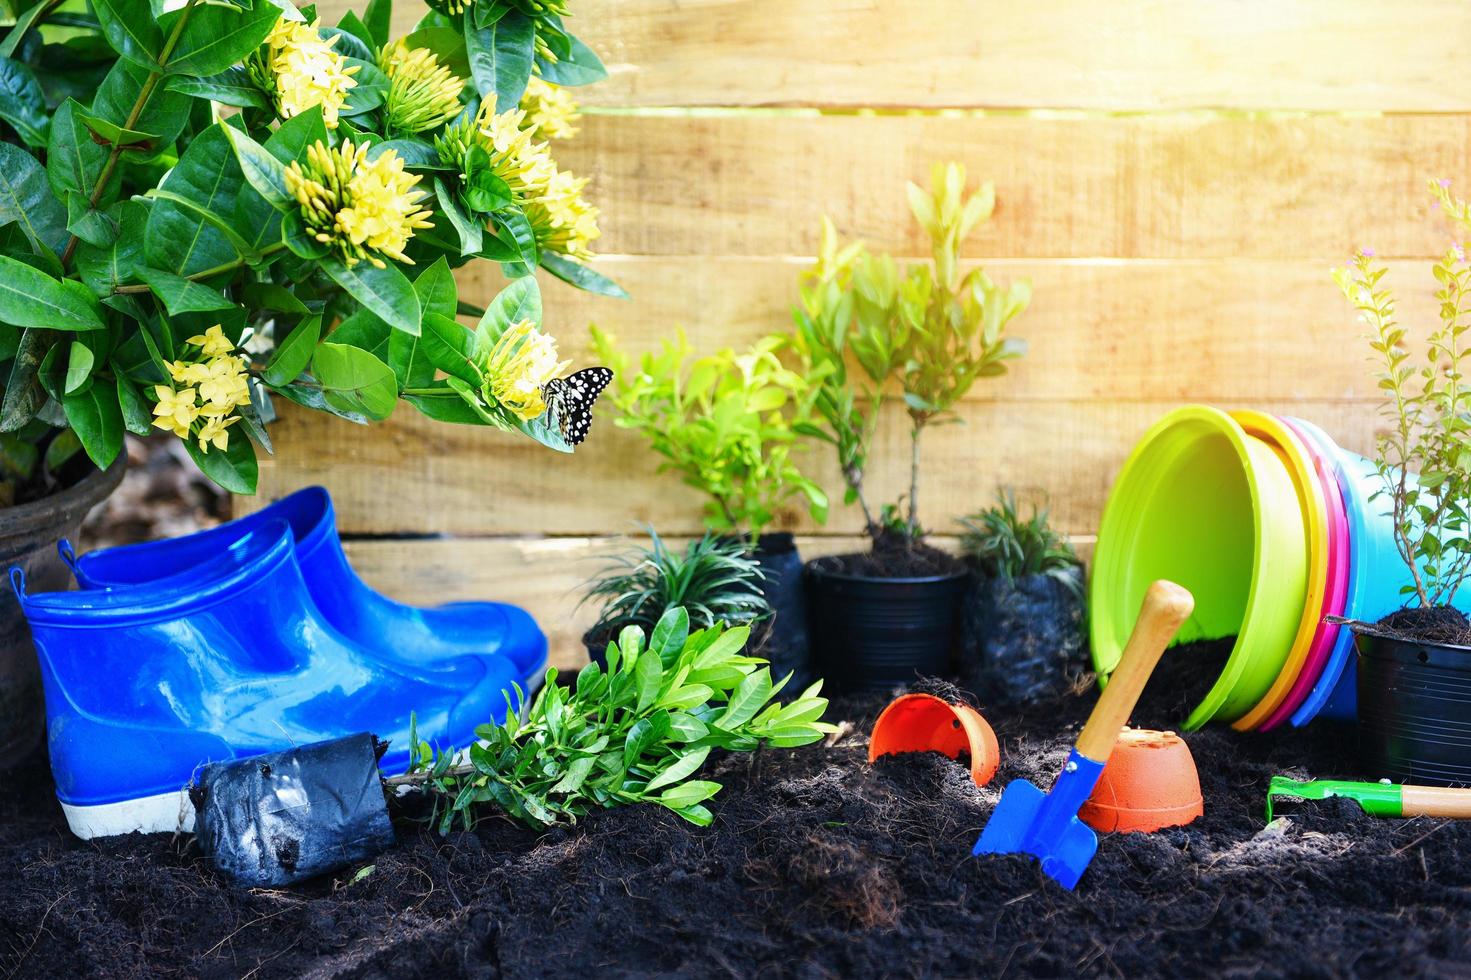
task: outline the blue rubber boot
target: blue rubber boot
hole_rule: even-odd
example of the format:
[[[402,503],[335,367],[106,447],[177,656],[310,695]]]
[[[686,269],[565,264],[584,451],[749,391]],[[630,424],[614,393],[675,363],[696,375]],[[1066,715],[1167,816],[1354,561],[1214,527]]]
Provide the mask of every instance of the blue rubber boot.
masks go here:
[[[230,542],[275,520],[286,520],[294,533],[297,557],[311,595],[327,621],[373,656],[412,665],[469,654],[503,656],[511,661],[523,686],[539,685],[547,657],[547,640],[531,616],[517,606],[488,602],[464,602],[429,608],[414,607],[391,600],[367,586],[348,564],[337,532],[332,502],[326,488],[312,487],[298,491],[257,512],[208,530],[180,537],[98,550],[76,558],[65,552],[83,589],[143,583],[182,571],[219,556]]]
[[[152,584],[80,591],[27,594],[21,569],[11,569],[11,580],[31,629],[43,677],[51,764],[60,799],[73,832],[84,838],[136,831],[155,832],[192,828],[193,810],[183,789],[204,762],[229,760],[368,731],[390,742],[380,767],[390,775],[408,768],[410,715],[416,712],[420,732],[448,751],[471,746],[476,726],[505,717],[517,668],[500,656],[441,657],[433,666],[415,667],[370,656],[321,617],[294,557],[292,532],[283,520],[263,522],[230,543],[228,553]]]

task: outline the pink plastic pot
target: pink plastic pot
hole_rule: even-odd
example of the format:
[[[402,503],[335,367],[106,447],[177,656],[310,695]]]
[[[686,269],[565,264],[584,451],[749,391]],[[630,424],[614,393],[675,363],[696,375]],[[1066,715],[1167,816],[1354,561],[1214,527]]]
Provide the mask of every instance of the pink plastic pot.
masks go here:
[[[1284,416],[1281,420],[1296,433],[1309,450],[1325,494],[1328,511],[1329,542],[1328,547],[1328,579],[1321,611],[1322,617],[1343,615],[1347,601],[1352,547],[1343,484],[1347,474],[1340,474],[1336,458],[1321,429]],[[1261,723],[1259,731],[1270,731],[1287,721],[1304,701],[1319,678],[1338,640],[1341,628],[1320,618],[1318,626],[1302,668],[1285,698]]]

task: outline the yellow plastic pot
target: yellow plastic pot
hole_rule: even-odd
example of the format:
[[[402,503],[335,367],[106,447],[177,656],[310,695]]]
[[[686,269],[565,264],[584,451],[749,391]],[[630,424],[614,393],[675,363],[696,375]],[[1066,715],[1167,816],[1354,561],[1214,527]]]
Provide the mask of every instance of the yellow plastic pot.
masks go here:
[[[1161,578],[1180,583],[1196,597],[1195,611],[1175,641],[1238,637],[1221,675],[1182,726],[1190,731],[1211,720],[1235,721],[1263,699],[1280,673],[1298,634],[1307,593],[1308,553],[1304,516],[1289,468],[1268,443],[1249,434],[1225,412],[1206,406],[1187,406],[1170,412],[1144,436],[1127,460],[1109,496],[1100,527],[1090,588],[1092,659],[1101,680],[1117,665],[1150,582]]]
[[[1249,435],[1267,443],[1282,461],[1292,479],[1299,507],[1304,518],[1308,575],[1304,603],[1301,608],[1297,631],[1282,668],[1261,700],[1231,725],[1239,731],[1253,730],[1275,711],[1289,692],[1303,667],[1319,625],[1329,573],[1329,518],[1324,489],[1309,449],[1292,429],[1275,416],[1255,411],[1242,410],[1229,413]]]

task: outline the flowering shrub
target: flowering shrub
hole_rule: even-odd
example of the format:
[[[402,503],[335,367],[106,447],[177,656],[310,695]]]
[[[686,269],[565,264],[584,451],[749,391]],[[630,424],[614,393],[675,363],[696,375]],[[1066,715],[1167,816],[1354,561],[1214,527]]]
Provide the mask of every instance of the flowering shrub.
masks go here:
[[[1349,266],[1333,270],[1335,280],[1370,329],[1369,344],[1381,367],[1376,379],[1385,399],[1380,412],[1386,423],[1377,436],[1377,467],[1384,486],[1378,496],[1387,499],[1399,555],[1411,572],[1412,583],[1403,591],[1422,607],[1449,605],[1471,572],[1471,387],[1466,376],[1471,364],[1471,267],[1462,244],[1453,243],[1431,270],[1438,284],[1439,323],[1428,332],[1425,359],[1417,364],[1408,348],[1406,329],[1397,321],[1393,294],[1381,282],[1387,270],[1375,261],[1373,250],[1362,250]],[[1471,233],[1471,206],[1450,192],[1448,180],[1430,184],[1441,209],[1467,233]]]
[[[540,330],[541,304],[533,273],[541,268],[584,289],[618,296],[623,292],[587,264],[600,229],[583,180],[557,166],[548,141],[574,136],[578,109],[565,87],[596,81],[605,74],[596,56],[567,31],[561,0],[509,0],[439,4],[405,37],[390,37],[391,0],[376,0],[330,27],[284,0],[189,0],[159,15],[149,0],[92,0],[91,15],[62,10],[62,0],[22,1],[0,41],[0,475],[19,482],[82,451],[104,467],[120,453],[124,432],[168,431],[182,439],[206,473],[233,492],[253,492],[276,396],[362,423],[387,418],[401,398],[438,421],[499,426],[568,452],[586,429],[586,398],[575,434],[554,392],[568,390],[554,340]],[[499,262],[512,284],[484,312],[459,301],[451,269],[478,258]],[[481,317],[474,330],[460,324],[461,315]]]

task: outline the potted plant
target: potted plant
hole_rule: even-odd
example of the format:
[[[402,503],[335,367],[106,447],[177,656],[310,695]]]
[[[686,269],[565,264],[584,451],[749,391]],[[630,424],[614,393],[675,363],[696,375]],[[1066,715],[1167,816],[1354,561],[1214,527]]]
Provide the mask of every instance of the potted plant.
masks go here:
[[[1060,693],[1084,670],[1083,624],[1085,606],[1081,563],[1070,543],[1051,528],[1046,510],[1034,507],[1029,517],[1023,517],[1013,490],[1001,492],[997,504],[960,520],[962,527],[961,552],[971,574],[963,609],[962,669],[974,690],[983,690],[990,701],[1022,702]]]
[[[1428,333],[1424,358],[1417,363],[1395,314],[1394,295],[1380,282],[1386,271],[1369,250],[1360,251],[1349,266],[1334,271],[1336,282],[1370,328],[1370,346],[1380,364],[1378,386],[1385,394],[1381,413],[1385,422],[1376,439],[1376,465],[1381,485],[1375,496],[1389,525],[1396,567],[1374,568],[1372,574],[1402,581],[1403,606],[1372,624],[1354,622],[1358,649],[1358,712],[1361,748],[1370,774],[1418,783],[1457,784],[1471,783],[1471,746],[1463,734],[1471,720],[1471,627],[1464,611],[1469,597],[1462,588],[1471,572],[1471,534],[1467,533],[1471,504],[1471,360],[1471,265],[1457,243],[1433,266],[1441,319]],[[1465,229],[1471,230],[1471,208],[1440,182],[1430,185],[1442,209]]]
[[[930,190],[909,184],[909,207],[931,243],[931,262],[913,264],[902,272],[891,256],[872,254],[859,243],[841,244],[831,223],[824,220],[818,262],[804,277],[791,343],[801,360],[801,372],[817,390],[813,402],[817,424],[805,423],[802,431],[833,446],[846,489],[845,501],[859,505],[873,546],[869,552],[821,558],[809,563],[815,644],[825,676],[848,688],[883,689],[912,680],[916,674],[946,672],[955,646],[965,568],[958,558],[926,544],[919,516],[922,436],[930,426],[959,420],[955,408],[978,378],[998,376],[1026,349],[1022,342],[1005,336],[1006,327],[1030,302],[1030,285],[1024,281],[1000,287],[979,267],[961,272],[960,246],[992,213],[995,190],[989,182],[967,196],[964,169],[953,163],[934,167]],[[910,435],[908,499],[887,505],[875,516],[863,483],[874,435],[883,409],[896,400],[904,408]]]
[[[521,0],[431,10],[407,37],[390,37],[391,0],[375,0],[330,28],[283,0],[186,1],[167,11],[147,0],[97,0],[83,13],[54,0],[20,1],[0,44],[0,384],[0,435],[14,491],[3,517],[4,559],[28,565],[34,588],[64,588],[64,571],[44,556],[117,481],[125,433],[173,432],[207,476],[234,493],[253,493],[276,395],[362,424],[388,417],[401,397],[432,418],[517,431],[566,452],[584,433],[590,386],[563,381],[553,339],[542,333],[533,271],[540,267],[585,288],[617,295],[619,288],[587,266],[598,213],[583,197],[583,181],[557,167],[545,140],[568,133],[575,109],[558,86],[592,82],[604,73],[596,57],[566,29],[564,3]],[[7,597],[0,660],[0,750],[39,733],[35,668],[14,601]],[[478,258],[497,261],[514,282],[471,331],[454,317],[483,312],[459,302],[451,269]]]
[[[591,661],[603,663],[606,650],[626,626],[636,626],[648,633],[669,609],[684,607],[692,628],[706,629],[718,624],[753,627],[770,618],[771,610],[763,591],[765,571],[740,539],[707,534],[691,542],[683,553],[670,549],[651,526],[649,546],[637,546],[614,558],[607,568],[590,582],[582,601],[601,601],[598,620],[582,637]]]
[[[737,538],[764,570],[760,588],[772,612],[752,645],[780,676],[792,671],[801,687],[811,672],[801,560],[792,534],[767,530],[791,501],[804,500],[814,520],[824,521],[829,501],[820,487],[801,472],[793,456],[801,447],[799,431],[811,421],[811,388],[806,379],[783,365],[778,355],[784,341],[766,337],[741,354],[729,349],[695,358],[682,331],[642,357],[636,371],[611,335],[593,328],[594,345],[600,359],[612,367],[618,380],[609,396],[618,415],[614,424],[640,433],[663,460],[659,469],[678,472],[684,483],[706,496],[704,516],[708,530]]]

